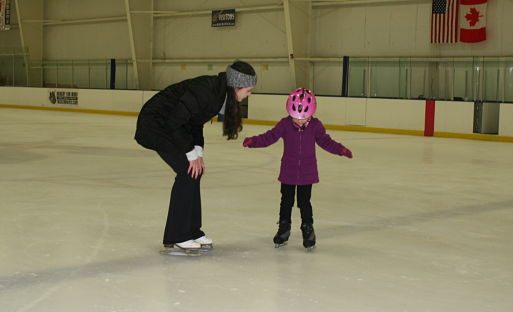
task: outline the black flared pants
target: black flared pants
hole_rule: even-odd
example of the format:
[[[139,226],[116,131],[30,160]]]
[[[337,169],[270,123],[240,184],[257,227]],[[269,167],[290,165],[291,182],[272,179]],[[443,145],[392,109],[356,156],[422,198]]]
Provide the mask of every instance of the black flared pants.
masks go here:
[[[189,164],[185,154],[156,151],[159,155],[171,168],[177,174],[172,187],[169,208],[163,241],[164,244],[172,244],[198,238],[205,235],[201,230],[201,205],[200,184],[201,176],[195,179],[190,176],[187,172]]]

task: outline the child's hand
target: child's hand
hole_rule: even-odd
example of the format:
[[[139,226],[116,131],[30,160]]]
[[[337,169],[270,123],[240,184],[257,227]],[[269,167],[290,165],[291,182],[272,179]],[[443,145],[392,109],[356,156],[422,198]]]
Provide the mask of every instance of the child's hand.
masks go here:
[[[245,138],[243,142],[243,146],[246,147],[251,147],[252,143],[253,143],[253,139],[251,138]]]
[[[346,156],[346,157],[351,159],[352,158],[353,158],[352,152],[348,149],[344,147],[343,146],[341,153],[342,156]]]

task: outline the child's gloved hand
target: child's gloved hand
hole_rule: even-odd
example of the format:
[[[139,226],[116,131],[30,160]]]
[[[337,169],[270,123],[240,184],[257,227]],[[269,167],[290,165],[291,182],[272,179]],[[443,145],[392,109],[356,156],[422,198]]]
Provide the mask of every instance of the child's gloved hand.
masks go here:
[[[341,153],[342,156],[346,156],[346,157],[351,159],[352,157],[353,159],[353,155],[352,152],[348,149],[344,147],[343,146]]]
[[[243,142],[243,146],[246,147],[251,147],[252,143],[253,143],[253,139],[251,138],[245,138]]]

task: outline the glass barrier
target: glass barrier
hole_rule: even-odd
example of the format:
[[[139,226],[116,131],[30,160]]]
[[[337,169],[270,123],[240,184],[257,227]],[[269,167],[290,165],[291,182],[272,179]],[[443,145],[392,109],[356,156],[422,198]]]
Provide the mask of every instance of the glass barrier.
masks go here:
[[[513,57],[446,57],[442,58],[426,57],[349,57],[348,97],[456,100],[478,102],[513,102]],[[0,49],[0,85],[11,86],[25,86],[39,84],[44,87],[111,89],[111,67],[110,60],[55,60],[36,63],[32,62],[28,69],[24,62],[28,56],[27,51],[18,49]],[[312,61],[313,83],[319,95],[341,95],[342,57],[339,62],[333,61]],[[288,63],[275,63],[271,65],[254,62],[259,74],[259,84],[255,90],[262,93],[288,93],[290,85],[282,79],[288,76]],[[116,59],[115,89],[135,89],[134,73],[131,60]],[[167,83],[173,79],[181,79],[182,71],[175,68],[189,68],[183,64],[159,65],[154,66],[155,75]],[[205,64],[209,68],[224,70],[223,66]],[[200,70],[196,62],[190,69]],[[174,72],[168,70],[166,66],[171,66]],[[160,82],[156,81],[154,87],[160,86]],[[31,77],[32,83],[29,83],[27,77]]]
[[[29,55],[18,49],[5,49],[0,49],[0,86],[34,86],[68,88],[85,88],[110,89],[111,79],[111,60],[66,60],[35,62],[30,62],[29,68],[25,64],[25,59]],[[132,65],[130,60],[116,60],[115,89],[134,89],[134,85]],[[29,83],[27,77],[31,77],[32,83]]]
[[[111,89],[111,60],[84,60],[76,61],[72,60],[70,61],[46,61],[41,64],[32,64],[32,68],[42,68],[43,83],[43,87],[76,88]],[[115,89],[134,89],[132,66],[130,61],[126,60],[116,60],[115,85]]]
[[[369,97],[368,90],[368,72],[370,65],[368,58],[363,58],[353,57],[355,58],[350,58],[349,63],[348,95],[350,97]]]
[[[498,102],[500,98],[500,91],[499,89],[500,85],[501,73],[500,69],[501,63],[498,58],[489,58],[483,61],[483,100],[486,102]]]
[[[370,68],[370,82],[369,86],[370,97],[389,98],[397,98],[400,93],[400,62],[399,58],[389,58],[385,59],[379,58],[372,58],[368,61],[373,65]]]
[[[0,48],[0,86],[27,86],[27,69],[25,65],[26,50],[18,48]]]
[[[474,90],[472,86],[476,83],[475,77],[477,72],[474,71],[474,62],[473,58],[457,58],[454,63],[453,95],[454,98],[459,99],[466,101],[472,101],[476,98],[476,94],[474,94]]]
[[[486,102],[513,102],[513,57],[468,57],[434,58],[404,57],[370,58],[355,57],[350,59],[348,95],[354,97],[398,98],[407,99],[429,99]]]
[[[504,68],[504,80],[503,84],[504,94],[504,98],[505,102],[513,102],[513,58],[509,58],[505,60],[503,70]]]

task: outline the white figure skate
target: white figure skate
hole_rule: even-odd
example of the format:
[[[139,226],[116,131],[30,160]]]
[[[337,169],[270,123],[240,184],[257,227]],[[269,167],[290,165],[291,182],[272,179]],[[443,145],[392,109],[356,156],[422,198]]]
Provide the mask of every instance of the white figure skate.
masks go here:
[[[198,243],[193,240],[190,240],[182,242],[168,245],[164,245],[164,248],[159,252],[162,254],[167,255],[190,256],[196,256],[200,255],[201,248],[201,244]]]
[[[213,247],[213,243],[212,239],[204,235],[204,236],[201,237],[194,240],[194,242],[195,242],[201,245],[200,249],[202,251],[208,251],[212,249]]]

